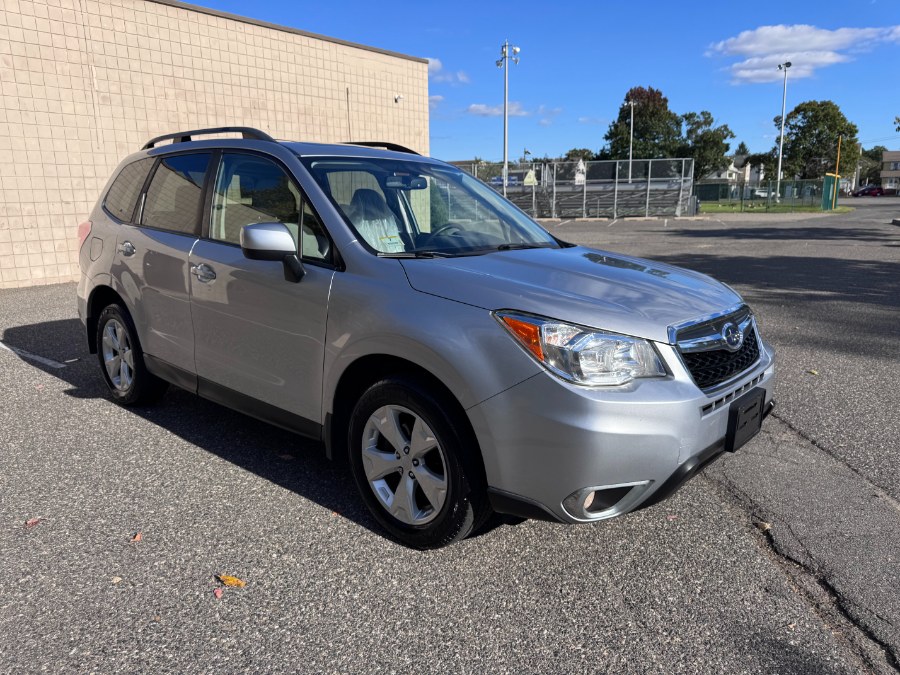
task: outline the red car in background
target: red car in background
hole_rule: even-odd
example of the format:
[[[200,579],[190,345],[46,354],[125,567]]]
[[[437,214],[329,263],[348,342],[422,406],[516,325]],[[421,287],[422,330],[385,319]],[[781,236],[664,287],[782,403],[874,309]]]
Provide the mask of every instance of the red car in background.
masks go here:
[[[878,186],[868,185],[870,186],[865,186],[858,190],[852,193],[854,197],[867,196],[884,196],[884,191],[882,187]]]

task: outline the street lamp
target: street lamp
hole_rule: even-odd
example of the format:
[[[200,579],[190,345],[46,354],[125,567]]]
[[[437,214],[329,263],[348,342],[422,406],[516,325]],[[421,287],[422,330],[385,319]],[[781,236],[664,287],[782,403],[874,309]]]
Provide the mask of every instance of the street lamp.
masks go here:
[[[630,130],[629,153],[629,159],[628,182],[632,183],[632,163],[633,141],[634,131],[633,127],[634,121],[634,101],[629,98],[628,103],[630,107]]]
[[[783,149],[786,105],[786,88],[787,70],[791,67],[792,63],[789,61],[778,65],[778,69],[784,71],[783,99],[782,108],[779,153],[778,167],[776,183],[776,201],[780,199],[780,185],[782,174],[782,167]]]
[[[508,82],[509,62],[510,58],[517,65],[519,61],[518,55],[521,48],[514,46],[510,47],[508,38],[501,47],[501,58],[496,61],[497,68],[504,68],[504,128],[503,155],[504,159],[503,176],[503,194],[505,197],[507,193],[508,171]]]

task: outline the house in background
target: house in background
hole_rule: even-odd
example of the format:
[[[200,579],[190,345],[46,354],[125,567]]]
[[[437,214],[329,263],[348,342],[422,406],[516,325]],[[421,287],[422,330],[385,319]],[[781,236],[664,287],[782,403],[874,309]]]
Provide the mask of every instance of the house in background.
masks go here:
[[[758,186],[765,178],[762,166],[751,166],[746,161],[748,155],[734,155],[730,160],[728,167],[723,169],[711,172],[705,176],[700,180],[714,182],[725,182],[745,185]]]
[[[900,150],[884,151],[882,157],[881,184],[884,190],[892,194],[900,194]]]

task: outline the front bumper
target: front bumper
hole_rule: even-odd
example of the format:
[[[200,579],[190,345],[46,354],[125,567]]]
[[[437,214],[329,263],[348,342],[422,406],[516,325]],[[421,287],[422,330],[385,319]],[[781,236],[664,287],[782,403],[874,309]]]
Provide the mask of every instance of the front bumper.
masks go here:
[[[723,451],[730,401],[752,388],[765,389],[764,410],[771,410],[774,386],[774,352],[765,344],[759,362],[728,386],[708,395],[697,388],[672,348],[662,344],[660,351],[672,374],[667,378],[638,380],[620,388],[590,388],[567,384],[545,371],[467,410],[481,446],[492,502],[497,511],[566,522],[590,522],[620,515],[665,499]],[[596,502],[592,514],[573,506],[573,501],[590,492],[605,496],[609,503]]]

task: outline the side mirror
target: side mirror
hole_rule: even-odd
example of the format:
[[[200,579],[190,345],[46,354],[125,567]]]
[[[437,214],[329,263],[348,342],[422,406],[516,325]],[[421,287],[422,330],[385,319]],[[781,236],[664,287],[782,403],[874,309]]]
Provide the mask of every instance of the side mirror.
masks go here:
[[[297,247],[289,230],[283,223],[274,222],[248,224],[242,227],[240,234],[240,242],[242,251],[245,257],[253,260],[276,261],[282,262],[284,267],[285,279],[292,282],[299,282],[305,276],[305,271],[297,255]]]

